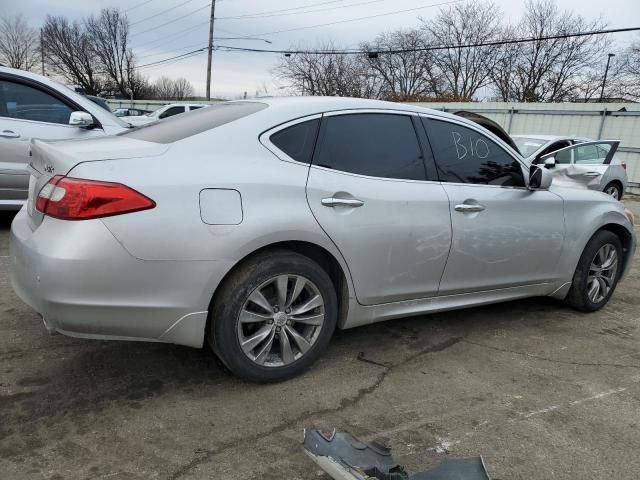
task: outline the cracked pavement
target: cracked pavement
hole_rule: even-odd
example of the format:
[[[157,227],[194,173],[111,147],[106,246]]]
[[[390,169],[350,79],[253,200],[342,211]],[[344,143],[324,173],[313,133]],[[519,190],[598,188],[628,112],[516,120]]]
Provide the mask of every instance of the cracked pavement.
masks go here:
[[[446,458],[482,455],[493,479],[537,478],[546,479],[636,479],[640,470],[640,294],[640,256],[605,310],[587,315],[575,312],[550,299],[536,299],[387,322],[336,333],[328,352],[307,374],[283,384],[251,385],[225,374],[207,350],[196,350],[173,345],[92,341],[47,335],[37,315],[15,297],[9,285],[7,252],[10,215],[0,215],[0,469],[3,478],[80,479],[327,479],[302,452],[302,430],[307,425],[345,430],[364,440],[383,439],[393,448],[395,459],[412,471],[425,470]],[[640,220],[640,200],[626,200]]]

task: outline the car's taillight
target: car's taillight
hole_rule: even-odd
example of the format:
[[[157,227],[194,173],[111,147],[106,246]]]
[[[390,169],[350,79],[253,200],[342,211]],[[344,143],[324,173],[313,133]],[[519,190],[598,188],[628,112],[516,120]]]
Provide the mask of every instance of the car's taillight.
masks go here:
[[[156,204],[153,200],[123,184],[66,177],[58,175],[53,177],[42,189],[38,195],[36,202],[36,209],[48,216],[66,220],[82,220],[124,214],[154,208]]]
[[[627,169],[627,165],[626,162],[621,162],[623,169],[627,170],[625,169]]]

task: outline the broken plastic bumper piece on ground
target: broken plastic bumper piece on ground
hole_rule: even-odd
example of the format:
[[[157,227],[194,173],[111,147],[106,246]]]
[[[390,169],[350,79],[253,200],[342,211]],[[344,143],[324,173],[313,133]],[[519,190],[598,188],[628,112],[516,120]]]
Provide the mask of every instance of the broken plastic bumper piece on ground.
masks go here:
[[[410,474],[401,466],[396,463],[391,454],[391,449],[376,442],[366,443],[361,442],[348,433],[333,431],[332,435],[327,436],[317,429],[311,428],[304,430],[304,450],[320,468],[336,480],[490,480],[485,468],[481,457],[447,460],[431,470]]]

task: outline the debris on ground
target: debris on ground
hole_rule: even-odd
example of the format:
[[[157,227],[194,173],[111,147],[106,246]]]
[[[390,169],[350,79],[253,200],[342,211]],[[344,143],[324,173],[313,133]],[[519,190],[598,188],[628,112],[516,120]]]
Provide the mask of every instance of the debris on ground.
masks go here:
[[[390,448],[377,442],[365,443],[360,441],[347,432],[338,432],[334,430],[330,435],[326,435],[318,429],[310,428],[304,430],[304,451],[322,470],[336,480],[490,480],[481,457],[447,460],[436,467],[427,471],[410,474],[400,465],[395,462],[392,456]]]

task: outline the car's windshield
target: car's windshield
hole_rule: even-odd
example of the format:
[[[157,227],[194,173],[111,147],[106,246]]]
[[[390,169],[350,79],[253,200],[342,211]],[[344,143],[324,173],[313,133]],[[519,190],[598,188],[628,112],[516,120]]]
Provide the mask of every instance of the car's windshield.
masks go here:
[[[522,155],[525,157],[529,157],[531,155],[543,145],[548,142],[545,140],[535,138],[518,136],[512,136],[513,139]]]

